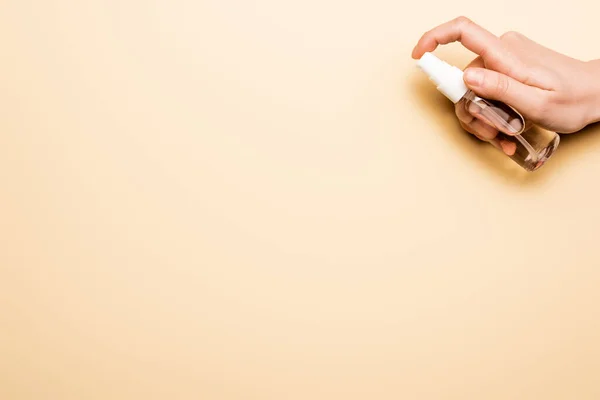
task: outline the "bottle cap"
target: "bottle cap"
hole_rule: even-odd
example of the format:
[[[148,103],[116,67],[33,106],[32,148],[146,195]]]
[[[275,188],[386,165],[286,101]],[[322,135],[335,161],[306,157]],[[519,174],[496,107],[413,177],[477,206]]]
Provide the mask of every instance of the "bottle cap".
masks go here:
[[[465,84],[463,78],[463,71],[458,68],[447,63],[441,60],[433,54],[426,52],[420,59],[416,65],[429,76],[430,80],[436,85],[438,90],[454,103],[459,102],[469,89]]]

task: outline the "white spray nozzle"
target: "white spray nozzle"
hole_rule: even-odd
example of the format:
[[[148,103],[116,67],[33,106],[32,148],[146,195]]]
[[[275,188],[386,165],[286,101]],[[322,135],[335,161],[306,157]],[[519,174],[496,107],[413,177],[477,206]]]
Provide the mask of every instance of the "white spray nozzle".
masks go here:
[[[416,65],[427,74],[432,82],[436,85],[438,90],[454,103],[456,103],[462,99],[469,89],[466,86],[463,79],[463,72],[456,67],[450,65],[427,51],[421,58]]]

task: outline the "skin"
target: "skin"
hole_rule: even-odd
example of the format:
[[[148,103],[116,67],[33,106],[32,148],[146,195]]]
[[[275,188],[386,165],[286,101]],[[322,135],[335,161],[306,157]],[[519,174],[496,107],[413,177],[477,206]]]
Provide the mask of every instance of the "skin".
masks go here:
[[[465,17],[459,17],[434,28],[423,35],[412,52],[412,57],[417,60],[426,52],[432,52],[440,45],[458,41],[468,49],[478,55],[465,69],[464,78],[466,85],[480,97],[501,101],[514,107],[528,120],[544,128],[560,133],[570,133],[578,131],[589,124],[600,121],[600,60],[586,62],[574,59],[542,46],[517,32],[508,32],[498,37],[478,25]],[[514,153],[514,149],[496,140],[498,131],[467,110],[459,103],[456,108],[456,114],[463,128],[483,140],[488,141],[504,150],[508,154]]]

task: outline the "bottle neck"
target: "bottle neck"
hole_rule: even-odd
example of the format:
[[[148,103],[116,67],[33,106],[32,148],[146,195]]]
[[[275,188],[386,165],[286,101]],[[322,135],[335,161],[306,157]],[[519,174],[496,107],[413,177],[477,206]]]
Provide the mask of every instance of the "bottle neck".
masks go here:
[[[448,71],[443,80],[438,81],[434,81],[437,85],[437,89],[456,105],[459,101],[470,91],[464,82],[463,71],[455,67],[451,67]]]

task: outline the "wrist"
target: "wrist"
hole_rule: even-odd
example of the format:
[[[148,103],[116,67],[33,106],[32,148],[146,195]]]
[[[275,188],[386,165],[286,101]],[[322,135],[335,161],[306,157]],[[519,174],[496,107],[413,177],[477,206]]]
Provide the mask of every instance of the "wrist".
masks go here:
[[[588,85],[589,91],[588,95],[589,97],[589,105],[588,118],[587,124],[595,123],[600,121],[600,59],[596,60],[593,60],[586,63],[589,69],[590,76],[590,80]]]

